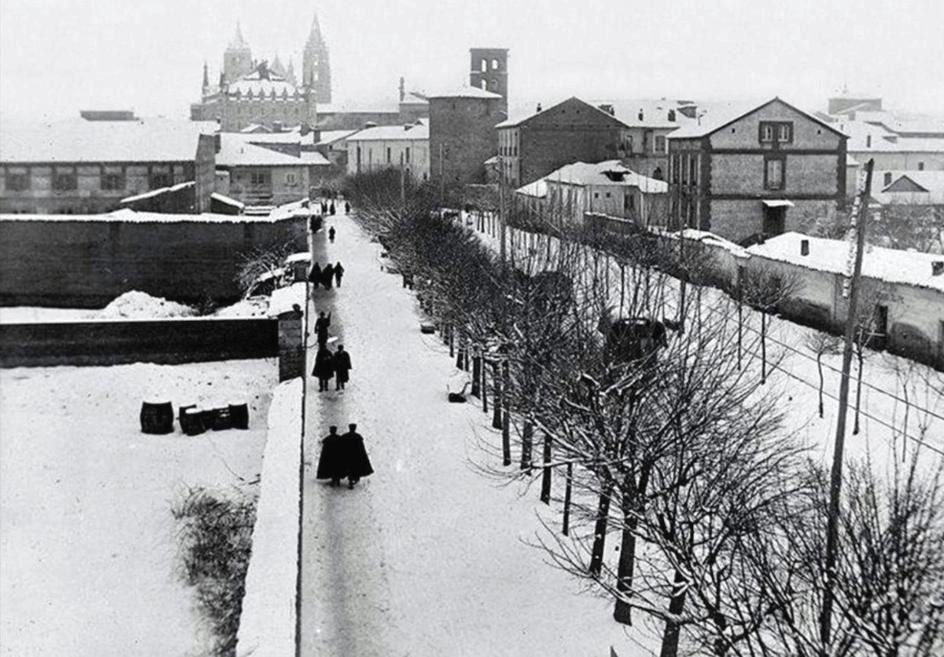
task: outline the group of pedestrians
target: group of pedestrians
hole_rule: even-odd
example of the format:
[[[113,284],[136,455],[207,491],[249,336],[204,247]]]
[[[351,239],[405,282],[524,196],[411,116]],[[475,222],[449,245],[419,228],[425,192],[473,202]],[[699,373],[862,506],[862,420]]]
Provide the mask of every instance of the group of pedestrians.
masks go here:
[[[337,434],[337,426],[329,426],[329,433],[322,441],[322,448],[317,468],[316,479],[330,479],[330,485],[338,486],[343,478],[348,478],[348,488],[352,489],[360,478],[368,476],[374,472],[366,451],[363,438],[356,430],[357,424],[350,423],[348,432],[342,435]]]
[[[308,279],[316,288],[320,285],[327,289],[331,289],[333,285],[341,287],[342,280],[345,269],[340,261],[334,264],[329,263],[322,268],[317,260],[312,266],[309,272]]]
[[[319,380],[319,392],[328,391],[331,378],[335,378],[335,391],[341,391],[345,390],[345,385],[349,380],[349,373],[352,368],[350,354],[339,344],[335,352],[331,352],[327,345],[320,345],[316,354],[314,367],[312,373]]]

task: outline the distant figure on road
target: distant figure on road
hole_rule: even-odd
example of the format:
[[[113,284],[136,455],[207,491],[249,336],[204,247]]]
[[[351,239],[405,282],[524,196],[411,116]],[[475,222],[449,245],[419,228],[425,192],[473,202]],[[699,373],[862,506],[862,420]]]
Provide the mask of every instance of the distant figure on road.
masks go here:
[[[350,214],[350,203],[346,201],[345,202],[344,206],[345,210],[345,214]]]
[[[337,287],[341,287],[342,277],[345,270],[339,260],[334,266],[334,274],[336,285]]]
[[[323,347],[327,344],[328,336],[328,329],[331,323],[331,317],[330,313],[326,316],[323,310],[316,321],[314,329],[316,333],[319,347]]]
[[[330,479],[330,486],[338,486],[341,479],[347,474],[344,470],[342,436],[337,434],[337,427],[332,425],[329,429],[329,434],[322,441],[322,447],[316,473],[316,479]]]
[[[331,225],[328,232],[329,240],[332,244],[333,243],[335,239],[336,232],[335,228]]]
[[[316,285],[320,284],[322,273],[321,267],[316,260],[312,266],[309,272],[308,277],[308,281]]]
[[[323,268],[322,273],[322,283],[325,289],[329,289],[333,286],[334,272],[334,267],[329,263]]]
[[[351,490],[361,477],[366,477],[374,472],[365,448],[363,437],[356,432],[357,425],[353,423],[349,425],[349,431],[341,437],[343,461],[348,479],[348,486]]]
[[[334,215],[336,214],[336,211],[334,202],[333,201],[330,203],[329,210],[329,214],[333,216]]]
[[[315,363],[312,374],[319,380],[319,392],[329,391],[329,382],[333,375],[333,354],[328,350],[326,346],[320,346],[316,355]]]
[[[328,207],[326,202],[325,201],[321,201],[321,207],[322,215],[327,215],[328,213]]]
[[[343,345],[339,344],[333,358],[332,363],[336,378],[336,391],[341,391],[345,389],[345,385],[349,380],[349,372],[352,368],[352,365],[349,353],[345,351]]]

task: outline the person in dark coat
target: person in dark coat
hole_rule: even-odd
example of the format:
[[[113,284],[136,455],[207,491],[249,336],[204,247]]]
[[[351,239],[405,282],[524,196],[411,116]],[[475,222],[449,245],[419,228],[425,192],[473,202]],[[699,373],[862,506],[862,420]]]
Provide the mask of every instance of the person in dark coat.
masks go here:
[[[317,260],[312,266],[309,272],[308,277],[308,281],[317,285],[320,283],[322,272],[321,268]]]
[[[316,479],[330,479],[330,486],[340,486],[340,480],[348,474],[344,471],[342,437],[338,435],[336,426],[330,426],[328,435],[322,441],[322,447],[317,467]]]
[[[343,461],[348,479],[348,486],[351,490],[361,477],[366,477],[374,472],[365,448],[363,437],[356,432],[357,425],[353,423],[349,425],[349,431],[341,437]]]
[[[327,202],[323,201],[321,203],[321,211],[322,215],[326,215],[328,212]]]
[[[323,311],[319,313],[319,316],[316,321],[314,329],[316,333],[319,347],[323,347],[326,345],[328,338],[328,328],[330,327],[331,319],[330,312],[326,317]]]
[[[345,210],[345,214],[349,214],[350,212],[350,203],[346,201],[345,202],[344,206]]]
[[[349,372],[352,368],[352,365],[349,352],[345,351],[343,345],[339,344],[333,358],[332,364],[336,378],[336,391],[345,389],[345,385],[349,380]]]
[[[334,215],[336,214],[336,210],[334,202],[332,201],[329,207],[329,214],[333,216]]]
[[[334,276],[337,287],[341,287],[342,277],[345,270],[341,263],[337,262],[334,266]]]
[[[326,346],[319,346],[312,373],[319,381],[319,392],[329,391],[329,383],[334,373],[333,364],[333,355]]]
[[[325,289],[329,289],[333,286],[334,272],[334,267],[329,263],[323,268],[322,273],[322,284]]]
[[[333,243],[335,239],[336,231],[333,225],[329,229],[328,234],[330,242]]]

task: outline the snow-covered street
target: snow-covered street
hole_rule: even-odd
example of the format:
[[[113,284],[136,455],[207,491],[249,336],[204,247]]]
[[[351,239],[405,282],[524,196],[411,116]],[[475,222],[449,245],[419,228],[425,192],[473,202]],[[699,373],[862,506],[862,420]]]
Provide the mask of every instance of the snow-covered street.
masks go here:
[[[301,634],[302,655],[313,657],[392,655],[587,656],[608,654],[612,644],[621,656],[644,654],[612,618],[609,603],[581,593],[571,578],[544,562],[543,552],[529,545],[540,529],[539,515],[552,519],[533,490],[524,495],[514,487],[501,487],[474,468],[486,458],[481,441],[494,445],[496,440],[475,397],[467,404],[448,404],[446,387],[457,372],[438,336],[421,335],[413,295],[401,287],[401,278],[379,270],[379,245],[371,243],[351,219],[340,215],[329,222],[337,228],[337,241],[330,245],[322,232],[315,237],[315,261],[343,262],[346,272],[342,288],[315,293],[316,309],[333,311],[331,331],[352,355],[353,369],[346,393],[318,393],[310,378],[304,490]],[[333,423],[344,433],[349,422],[357,422],[376,472],[353,489],[331,487],[314,477],[322,438]]]

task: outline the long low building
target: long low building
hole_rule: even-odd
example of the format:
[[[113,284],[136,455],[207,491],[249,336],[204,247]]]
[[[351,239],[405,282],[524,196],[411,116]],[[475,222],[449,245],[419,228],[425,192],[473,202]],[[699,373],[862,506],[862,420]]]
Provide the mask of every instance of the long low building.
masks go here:
[[[222,133],[220,150],[216,159],[217,170],[222,174],[217,179],[217,191],[243,203],[247,206],[259,206],[272,207],[308,198],[310,189],[310,171],[312,167],[329,166],[328,161],[318,153],[312,152],[319,160],[314,161],[249,142],[246,135]]]
[[[368,128],[346,136],[348,153],[347,158],[347,171],[349,175],[389,168],[403,169],[416,180],[428,180],[430,171],[429,142],[429,127],[423,120],[400,126],[381,126]]]
[[[51,123],[4,121],[0,126],[0,213],[83,214],[111,211],[118,208],[122,199],[190,181],[194,182],[193,204],[184,210],[200,213],[210,210],[210,195],[214,192],[215,140],[216,123],[153,119],[97,121],[70,119]]]

